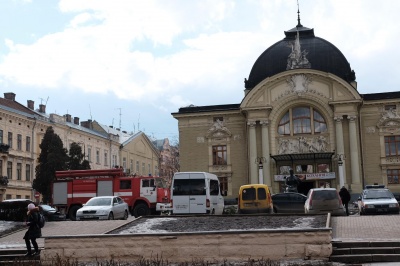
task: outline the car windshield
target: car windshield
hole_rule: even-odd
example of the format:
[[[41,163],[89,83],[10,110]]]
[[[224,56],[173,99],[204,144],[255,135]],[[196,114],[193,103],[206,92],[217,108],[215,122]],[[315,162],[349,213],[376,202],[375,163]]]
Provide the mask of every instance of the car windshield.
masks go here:
[[[85,206],[110,206],[111,204],[112,199],[110,198],[91,198],[93,199],[89,200]]]
[[[55,211],[55,209],[48,205],[40,205],[41,208],[45,211]]]
[[[317,190],[313,192],[312,197],[313,200],[333,200],[338,198],[337,193],[335,190],[321,190],[319,191]]]
[[[392,193],[387,190],[366,190],[364,193],[364,198],[367,199],[388,199],[393,198],[393,197]]]

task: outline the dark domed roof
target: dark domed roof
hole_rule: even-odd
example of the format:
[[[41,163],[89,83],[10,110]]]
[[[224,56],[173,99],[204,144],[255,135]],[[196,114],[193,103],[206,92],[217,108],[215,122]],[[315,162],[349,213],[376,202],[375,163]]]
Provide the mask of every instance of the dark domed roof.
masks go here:
[[[266,78],[288,70],[288,58],[292,51],[291,43],[293,44],[296,39],[297,32],[299,32],[300,49],[304,54],[309,63],[310,64],[300,65],[295,68],[306,68],[328,72],[334,74],[348,82],[355,81],[355,73],[351,70],[350,65],[339,49],[329,42],[314,35],[314,30],[304,27],[300,23],[297,27],[285,32],[286,37],[282,40],[276,43],[263,52],[254,64],[250,73],[249,78],[245,80],[245,88],[250,89],[254,88],[259,83]]]

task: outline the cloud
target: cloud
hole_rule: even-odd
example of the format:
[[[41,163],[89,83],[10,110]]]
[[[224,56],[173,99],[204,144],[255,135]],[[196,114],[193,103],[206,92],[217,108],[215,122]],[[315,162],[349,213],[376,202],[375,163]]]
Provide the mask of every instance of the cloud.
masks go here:
[[[134,101],[147,100],[162,110],[178,108],[189,104],[202,105],[225,103],[239,103],[243,96],[243,79],[247,78],[255,61],[263,51],[284,37],[283,31],[293,28],[297,23],[297,4],[282,0],[264,1],[205,0],[201,1],[171,0],[167,1],[150,0],[142,1],[120,0],[60,0],[58,6],[60,14],[70,18],[61,29],[36,36],[34,43],[18,42],[10,37],[4,41],[9,51],[2,55],[0,65],[0,79],[3,84],[8,82],[14,86],[21,85],[33,88],[80,91],[84,93],[106,95],[111,93],[122,99]],[[394,1],[379,3],[372,1],[357,0],[353,1],[336,0],[332,1],[300,1],[301,23],[305,26],[315,28],[316,35],[333,43],[341,50],[357,73],[368,70],[361,63],[389,57],[386,52],[396,50],[399,31],[396,27],[397,15]],[[390,66],[397,69],[394,59]],[[375,21],[373,16],[380,17],[379,22]]]

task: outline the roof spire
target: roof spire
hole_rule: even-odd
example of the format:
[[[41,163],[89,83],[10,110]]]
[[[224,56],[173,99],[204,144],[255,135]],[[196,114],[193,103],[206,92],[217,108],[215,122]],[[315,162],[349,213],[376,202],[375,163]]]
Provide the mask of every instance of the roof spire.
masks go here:
[[[298,23],[296,27],[298,28],[299,27],[303,27],[300,21],[300,17],[299,4],[298,0],[297,0],[298,10],[297,14],[298,12]]]

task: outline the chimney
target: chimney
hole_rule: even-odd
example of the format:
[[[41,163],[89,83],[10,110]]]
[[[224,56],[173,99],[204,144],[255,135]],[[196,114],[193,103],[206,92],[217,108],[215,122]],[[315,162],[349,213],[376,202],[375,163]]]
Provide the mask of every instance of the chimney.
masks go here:
[[[46,113],[46,105],[40,104],[39,107],[39,112],[42,113]]]
[[[4,93],[4,98],[10,100],[15,101],[15,98],[16,94],[11,92],[7,92],[9,93]]]
[[[82,121],[80,124],[81,126],[89,129],[92,129],[92,120],[87,120],[89,121]]]
[[[65,116],[66,122],[71,122],[72,121],[71,116],[70,114],[66,114]]]
[[[74,117],[74,124],[79,125],[79,117]]]
[[[34,110],[34,101],[32,100],[27,100],[27,107],[32,110]]]

